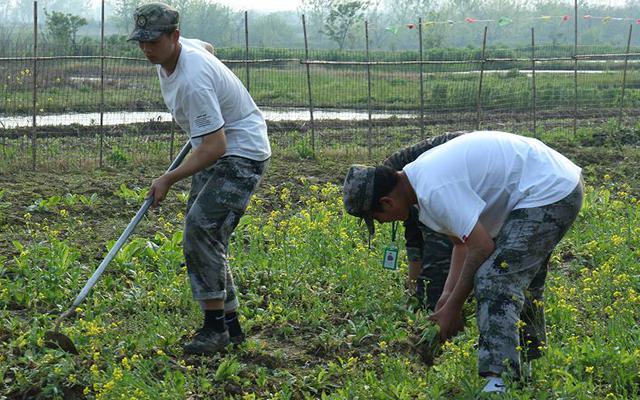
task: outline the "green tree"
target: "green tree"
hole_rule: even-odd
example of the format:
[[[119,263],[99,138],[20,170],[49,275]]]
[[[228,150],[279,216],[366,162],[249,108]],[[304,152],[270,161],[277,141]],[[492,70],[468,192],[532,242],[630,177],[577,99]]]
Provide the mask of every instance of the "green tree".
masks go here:
[[[343,50],[347,38],[350,33],[353,26],[359,22],[363,21],[366,12],[370,4],[368,1],[358,0],[337,0],[329,2],[331,6],[324,22],[324,33],[333,41],[337,44],[340,50]]]
[[[226,6],[205,0],[190,0],[188,4],[184,0],[179,4],[173,4],[180,12],[180,26],[181,34],[187,37],[196,38],[210,42],[216,47],[220,47],[229,46],[234,43],[234,34],[238,34],[241,31],[244,35],[244,30],[238,28],[238,21],[244,21],[242,16]]]
[[[141,0],[115,0],[113,3],[113,12],[115,23],[121,32],[128,34],[134,24],[133,19],[133,15],[135,10],[139,4]]]
[[[78,30],[83,26],[87,25],[87,19],[72,14],[54,11],[50,13],[45,10],[46,20],[46,29],[48,37],[54,44],[60,48],[71,47],[75,52],[77,49],[77,44],[76,40]]]

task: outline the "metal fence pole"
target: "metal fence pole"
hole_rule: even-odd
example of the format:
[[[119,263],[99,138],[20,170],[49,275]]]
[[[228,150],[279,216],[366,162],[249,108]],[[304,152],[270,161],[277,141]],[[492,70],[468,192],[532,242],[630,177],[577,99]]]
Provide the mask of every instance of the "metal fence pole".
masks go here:
[[[420,16],[419,20],[418,30],[419,42],[419,57],[420,65],[419,69],[420,91],[420,126],[421,138],[424,139],[425,137],[424,111],[424,65],[422,64],[423,60],[423,42],[422,19]]]
[[[483,80],[485,65],[486,60],[485,57],[487,38],[488,26],[485,26],[483,39],[483,43],[481,55],[480,71],[479,84],[477,96],[477,118],[476,129],[480,129],[481,124],[482,120],[482,98]]]
[[[35,0],[33,4],[34,29],[33,34],[34,34],[32,75],[33,77],[32,108],[32,170],[36,171],[36,165],[37,123],[37,73],[38,39],[38,17],[37,13],[38,7],[38,2]]]
[[[309,109],[310,113],[311,135],[312,150],[314,157],[316,153],[315,142],[315,132],[314,113],[312,93],[312,87],[311,80],[309,59],[308,40],[306,25],[305,15],[303,13],[302,18],[303,27],[305,50],[305,55],[307,82],[308,89]]]
[[[574,107],[573,130],[574,137],[577,132],[578,105],[578,61],[577,57],[578,53],[578,0],[574,0]]]
[[[249,55],[249,44],[248,21],[248,11],[245,11],[244,19],[245,21],[245,59],[246,81],[246,85],[247,91],[250,91],[250,78]]]
[[[100,128],[99,151],[99,168],[103,168],[103,156],[104,134],[104,111],[105,85],[105,64],[104,39],[105,17],[105,2],[106,1],[102,0],[101,5],[101,39],[100,43],[101,55],[101,62],[100,93]]]
[[[365,43],[367,66],[368,98],[368,134],[367,138],[368,156],[370,160],[372,156],[372,138],[373,134],[372,129],[372,105],[371,82],[371,71],[369,45],[368,23],[369,22],[365,21]]]
[[[535,31],[533,27],[531,29],[531,57],[532,79],[532,108],[533,130],[532,135],[537,138],[537,104],[536,71],[536,67],[535,56],[536,58],[535,49]]]
[[[174,155],[174,150],[175,130],[175,121],[172,116],[170,127],[170,140],[169,159],[173,161]]]
[[[620,105],[619,120],[619,125],[622,125],[625,92],[626,88],[626,83],[628,64],[628,60],[630,51],[630,47],[631,39],[632,35],[633,25],[629,25],[629,31],[625,57],[623,75],[622,88]]]

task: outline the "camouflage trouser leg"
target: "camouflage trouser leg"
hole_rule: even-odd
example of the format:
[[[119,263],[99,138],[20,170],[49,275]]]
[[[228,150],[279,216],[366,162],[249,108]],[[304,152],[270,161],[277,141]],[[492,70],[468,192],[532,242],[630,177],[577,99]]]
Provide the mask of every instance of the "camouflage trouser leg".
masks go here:
[[[450,263],[453,245],[447,236],[436,232],[428,228],[420,222],[419,227],[422,233],[424,243],[422,253],[422,268],[421,273],[417,280],[416,287],[416,294],[421,304],[430,310],[435,310],[435,306],[443,291],[450,267]]]
[[[224,311],[232,311],[239,307],[232,275],[227,260],[227,250],[230,236],[236,227],[261,179],[269,161],[259,162],[239,157],[229,156],[220,159],[212,166],[193,175],[191,189],[187,207],[183,244],[185,259],[190,280],[193,298],[198,301],[224,299]]]
[[[480,375],[507,373],[515,377],[520,376],[520,352],[526,349],[528,340],[530,349],[528,357],[538,357],[540,353],[538,347],[542,345],[545,339],[544,312],[542,304],[544,283],[546,277],[547,263],[551,253],[575,219],[581,206],[583,194],[582,184],[579,184],[573,192],[563,199],[553,204],[541,207],[514,210],[508,217],[495,242],[496,248],[494,252],[479,268],[475,277],[474,290],[477,301],[477,320],[480,333],[478,354]],[[520,342],[520,327],[525,339],[525,343]]]

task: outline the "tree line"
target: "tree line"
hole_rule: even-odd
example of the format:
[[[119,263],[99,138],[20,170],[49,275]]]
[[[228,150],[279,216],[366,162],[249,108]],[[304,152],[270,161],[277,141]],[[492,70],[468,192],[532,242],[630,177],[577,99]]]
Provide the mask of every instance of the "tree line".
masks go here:
[[[423,48],[479,48],[482,43],[484,25],[489,25],[489,45],[495,47],[524,47],[531,43],[531,27],[536,28],[536,41],[541,44],[568,45],[574,43],[573,2],[556,0],[379,0],[303,0],[301,5],[297,10],[269,13],[250,10],[248,17],[249,42],[252,47],[302,48],[304,44],[301,16],[306,16],[309,44],[312,49],[362,50],[365,46],[364,23],[368,23],[370,49],[392,51],[415,50],[419,47],[417,27],[419,17],[424,22],[439,22],[423,25]],[[39,0],[40,42],[46,47],[81,55],[86,47],[95,47],[100,33],[100,4],[89,3],[85,0]],[[208,0],[165,0],[181,12],[181,29],[184,36],[197,37],[212,42],[217,47],[240,47],[244,45],[245,13]],[[608,45],[622,48],[626,45],[629,25],[640,19],[640,0],[629,0],[623,5],[612,7],[579,0],[579,43],[587,45]],[[6,53],[14,47],[11,42],[29,42],[33,29],[33,0],[9,0],[8,5],[0,9],[0,40]],[[119,52],[136,51],[135,46],[126,44],[126,35],[132,27],[132,12],[143,0],[108,0],[105,5],[107,44]],[[631,17],[633,21],[619,21],[614,19],[584,18],[585,15],[604,17]],[[494,20],[494,22],[466,22],[466,18],[477,20]],[[509,20],[508,24],[495,24],[500,17]],[[632,39],[632,45],[640,44],[637,33]],[[562,19],[563,15],[569,16],[569,22]],[[553,16],[542,20],[540,16]]]

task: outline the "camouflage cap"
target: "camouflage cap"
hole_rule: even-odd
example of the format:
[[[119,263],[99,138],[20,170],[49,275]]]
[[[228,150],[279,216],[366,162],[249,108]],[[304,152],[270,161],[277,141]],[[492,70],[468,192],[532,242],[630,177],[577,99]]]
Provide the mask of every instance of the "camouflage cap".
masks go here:
[[[143,41],[153,41],[157,39],[164,33],[172,32],[179,27],[179,14],[177,10],[164,3],[155,2],[142,5],[137,8],[134,13],[135,28],[129,36],[128,40]]]
[[[343,187],[343,200],[346,211],[352,215],[362,218],[366,223],[370,236],[374,235],[375,229],[371,210],[372,206],[374,188],[375,172],[375,167],[371,167],[359,165],[352,165],[346,176]]]

